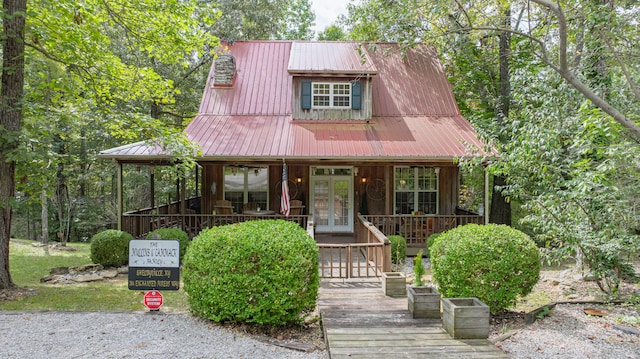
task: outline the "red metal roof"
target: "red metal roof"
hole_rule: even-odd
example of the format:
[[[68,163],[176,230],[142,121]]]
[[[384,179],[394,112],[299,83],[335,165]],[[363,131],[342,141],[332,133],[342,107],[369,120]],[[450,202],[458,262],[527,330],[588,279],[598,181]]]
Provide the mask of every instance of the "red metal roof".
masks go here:
[[[374,160],[380,161],[447,160],[473,154],[469,147],[475,147],[476,155],[485,155],[484,146],[469,123],[460,114],[444,70],[433,47],[421,45],[402,54],[396,44],[377,44],[370,46],[344,42],[238,41],[228,47],[235,58],[237,71],[232,87],[213,87],[211,80],[205,89],[198,116],[187,126],[186,131],[190,139],[200,144],[203,154],[202,160],[245,159],[253,160],[290,158]],[[331,69],[344,73],[349,71],[377,73],[372,80],[373,115],[371,121],[297,121],[292,119],[292,73],[325,72]],[[101,152],[102,157],[118,158],[133,155],[140,148],[126,147]],[[210,80],[215,69],[214,63],[211,70]]]
[[[352,42],[294,42],[292,45],[288,65],[288,71],[292,74],[374,74],[378,72],[375,66],[374,66],[365,49],[366,45]]]

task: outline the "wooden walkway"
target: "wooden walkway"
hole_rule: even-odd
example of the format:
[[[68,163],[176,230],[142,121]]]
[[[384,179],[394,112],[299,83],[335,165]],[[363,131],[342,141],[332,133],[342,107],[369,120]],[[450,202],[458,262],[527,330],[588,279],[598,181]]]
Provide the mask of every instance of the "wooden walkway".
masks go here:
[[[407,308],[407,298],[393,298],[385,296],[379,281],[325,281],[321,282],[319,294],[319,309],[322,320],[326,342],[331,359],[362,358],[374,359],[379,358],[507,358],[510,357],[487,340],[454,340],[444,331],[440,320],[432,319],[413,319]]]

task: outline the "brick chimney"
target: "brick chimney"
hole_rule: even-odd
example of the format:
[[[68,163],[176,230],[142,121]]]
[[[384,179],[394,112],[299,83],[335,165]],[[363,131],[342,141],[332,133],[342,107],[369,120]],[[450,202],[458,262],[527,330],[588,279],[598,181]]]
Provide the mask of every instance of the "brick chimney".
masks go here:
[[[214,86],[217,87],[232,87],[235,75],[236,66],[235,63],[235,58],[230,54],[222,54],[218,55],[215,61]]]

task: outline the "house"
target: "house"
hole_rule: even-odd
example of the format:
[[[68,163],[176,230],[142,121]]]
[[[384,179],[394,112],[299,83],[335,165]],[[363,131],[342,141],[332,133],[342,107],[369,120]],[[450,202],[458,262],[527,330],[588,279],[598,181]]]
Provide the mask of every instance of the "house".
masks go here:
[[[397,44],[383,43],[280,41],[239,41],[232,44],[213,63],[198,114],[186,129],[189,138],[200,145],[203,155],[197,160],[201,167],[200,204],[196,216],[220,218],[222,211],[216,211],[216,201],[226,200],[230,202],[229,216],[255,212],[258,207],[266,214],[279,213],[284,163],[287,167],[290,199],[301,201],[301,216],[312,215],[316,233],[354,233],[358,212],[388,235],[398,233],[406,236],[409,246],[424,246],[427,235],[469,222],[483,222],[482,217],[459,209],[460,171],[456,160],[462,157],[488,155],[486,147],[467,120],[461,116],[445,73],[434,49],[424,44],[402,52]],[[120,163],[146,162],[159,164],[167,157],[142,142],[101,152],[101,157],[114,159]]]

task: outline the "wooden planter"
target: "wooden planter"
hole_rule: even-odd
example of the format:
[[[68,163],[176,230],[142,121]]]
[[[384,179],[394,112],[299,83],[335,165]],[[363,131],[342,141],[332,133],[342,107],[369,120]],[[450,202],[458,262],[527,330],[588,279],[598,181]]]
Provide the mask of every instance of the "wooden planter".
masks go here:
[[[489,332],[489,316],[490,312],[488,306],[476,298],[444,298],[442,301],[442,316],[444,329],[455,339],[484,339],[488,338]]]
[[[382,272],[382,287],[384,292],[386,296],[397,297],[406,296],[406,278],[404,274],[399,272]]]
[[[441,317],[440,306],[441,294],[434,288],[430,286],[422,286],[416,287],[411,285],[408,289],[408,308],[414,319],[415,318],[435,318],[439,319]]]

